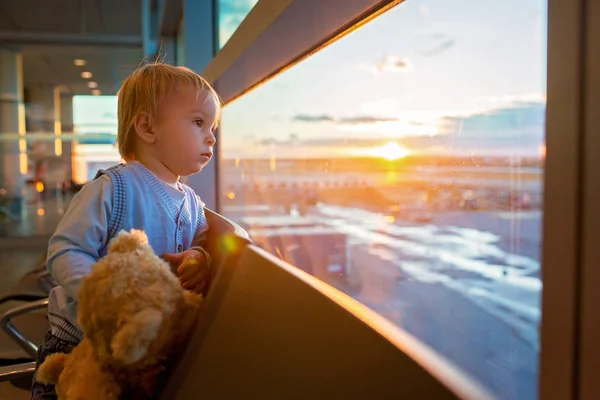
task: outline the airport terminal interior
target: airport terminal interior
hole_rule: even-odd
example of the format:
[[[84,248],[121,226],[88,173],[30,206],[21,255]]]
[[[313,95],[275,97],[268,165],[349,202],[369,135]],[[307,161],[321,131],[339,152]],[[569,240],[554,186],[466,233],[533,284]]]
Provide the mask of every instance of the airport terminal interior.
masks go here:
[[[199,174],[181,177],[204,201],[209,223],[209,252],[215,259],[213,277],[184,357],[171,374],[160,399],[311,398],[560,400],[600,398],[597,382],[600,366],[599,268],[600,214],[598,210],[600,157],[600,2],[591,0],[0,0],[0,316],[0,400],[29,400],[36,351],[48,329],[47,296],[57,283],[46,269],[48,241],[80,190],[101,170],[122,162],[117,146],[118,94],[123,81],[140,65],[157,62],[190,67],[213,85],[223,104],[213,159]]]

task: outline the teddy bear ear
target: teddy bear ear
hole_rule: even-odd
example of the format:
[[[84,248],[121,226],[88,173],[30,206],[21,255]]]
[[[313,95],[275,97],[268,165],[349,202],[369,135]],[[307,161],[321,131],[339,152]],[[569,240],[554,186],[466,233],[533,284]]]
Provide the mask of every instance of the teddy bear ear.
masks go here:
[[[117,236],[112,239],[109,245],[108,252],[110,253],[115,252],[128,253],[148,246],[148,240],[147,236],[144,231],[140,230],[133,229],[129,232],[123,231],[119,232]]]
[[[131,365],[142,359],[148,352],[151,345],[157,338],[163,321],[163,316],[161,312],[155,309],[145,309],[133,315],[129,319],[116,333],[113,337],[111,343],[111,348],[113,357],[124,365]]]

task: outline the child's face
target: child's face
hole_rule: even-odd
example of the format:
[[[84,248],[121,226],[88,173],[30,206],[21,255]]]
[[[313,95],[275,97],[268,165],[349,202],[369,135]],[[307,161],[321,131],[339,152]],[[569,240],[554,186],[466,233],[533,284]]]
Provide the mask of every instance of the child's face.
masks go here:
[[[188,176],[201,171],[204,166],[209,162],[213,154],[213,150],[216,140],[214,134],[218,108],[213,96],[206,94],[197,95],[192,87],[179,86],[159,102],[158,110],[152,124],[152,128],[156,138],[154,156],[177,176]]]

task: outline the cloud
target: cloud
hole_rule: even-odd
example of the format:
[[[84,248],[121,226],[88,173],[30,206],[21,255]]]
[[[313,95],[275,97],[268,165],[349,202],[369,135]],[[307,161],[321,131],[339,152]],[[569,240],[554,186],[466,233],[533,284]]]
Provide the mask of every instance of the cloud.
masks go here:
[[[289,147],[292,146],[296,146],[300,144],[300,139],[298,135],[292,132],[287,138],[282,138],[280,139],[271,137],[258,139],[254,140],[254,144],[261,146],[285,146]]]
[[[407,135],[402,137],[402,144],[408,148],[423,153],[433,152],[459,155],[472,153],[483,155],[525,155],[532,156],[539,155],[539,150],[544,143],[545,133],[545,102],[520,102],[506,106],[465,116],[452,115],[441,117],[437,120],[438,134],[427,135],[419,134]],[[301,145],[307,147],[326,147],[337,148],[346,146],[353,147],[370,147],[382,145],[390,140],[393,136],[381,134],[376,136],[368,136],[361,138],[330,137],[326,138],[314,138],[301,140]],[[421,123],[411,119],[408,123],[412,125]]]
[[[417,38],[422,38],[426,40],[441,40],[449,38],[447,34],[439,32],[435,32],[431,33],[425,33],[416,35]]]
[[[265,138],[267,139],[262,139],[255,142],[256,144],[264,146],[275,145],[279,144],[283,144],[283,142],[280,142],[273,138]]]
[[[452,48],[456,44],[456,40],[449,35],[439,32],[434,32],[430,33],[423,33],[415,35],[414,38],[415,49],[418,54],[424,57],[427,57],[437,55]]]
[[[382,138],[336,138],[332,137],[330,138],[314,138],[302,140],[302,145],[306,146],[325,147],[337,147],[341,146],[356,147],[373,147],[381,145],[387,143],[390,139]]]
[[[429,49],[420,51],[419,54],[425,57],[434,56],[432,55],[437,55],[451,48],[455,45],[455,40],[453,39],[449,39],[440,43]]]
[[[527,93],[529,94],[513,95],[499,95],[480,98],[480,100],[484,100],[490,102],[494,104],[502,105],[511,104],[534,103],[546,103],[546,93]]]
[[[519,100],[509,104],[497,105],[493,108],[463,113],[456,111],[448,111],[444,114],[426,112],[405,112],[398,114],[401,119],[390,115],[380,115],[367,113],[354,116],[319,118],[337,124],[337,132],[331,132],[332,136],[307,138],[295,136],[294,140],[281,138],[276,144],[278,148],[289,147],[300,149],[321,148],[366,147],[379,146],[392,139],[401,139],[404,146],[419,152],[440,152],[441,148],[446,154],[460,154],[473,153],[505,155],[516,154],[536,155],[544,143],[545,135],[545,101],[532,101],[537,98],[543,100],[543,96],[523,95],[511,97]],[[366,131],[368,135],[356,135]]]
[[[250,11],[256,4],[259,0],[235,0],[231,1],[225,1],[219,2],[219,35],[221,44],[224,44],[233,34]]]
[[[222,15],[234,15],[247,14],[251,8],[255,6],[258,0],[231,0],[227,1],[221,1],[219,5],[219,10]]]
[[[525,155],[532,156],[539,155],[539,150],[544,143],[545,135],[545,104],[540,102],[531,102],[517,104],[467,116],[447,116],[439,119],[441,134],[430,136],[413,136],[403,138],[403,142],[407,147],[425,152],[442,149],[449,154],[461,154],[470,153],[484,155]]]
[[[370,72],[375,75],[378,75],[383,72],[409,73],[415,70],[414,66],[408,58],[399,56],[387,56],[382,60],[375,65],[367,64],[359,64],[358,68]]]
[[[543,137],[545,124],[545,103],[541,102],[520,102],[504,107],[499,108],[465,117],[456,117],[450,116],[443,118],[446,129],[445,133],[475,139],[480,139],[493,137],[506,138],[522,137],[527,135],[539,137]]]
[[[293,117],[292,121],[307,123],[327,123],[334,122],[341,125],[363,125],[397,121],[397,118],[369,116],[361,116],[343,117],[336,119],[328,115],[314,115],[300,114]]]
[[[339,124],[353,125],[357,125],[374,124],[382,122],[393,122],[397,121],[397,118],[376,117],[368,116],[358,116],[354,117],[348,117],[340,118],[338,121]]]
[[[300,114],[298,115],[294,116],[293,121],[312,123],[333,122],[334,120],[335,119],[330,116],[326,115],[311,115]]]
[[[402,72],[414,72],[414,66],[410,60],[404,57],[394,56],[388,56],[385,60],[379,63],[378,66],[381,71]]]

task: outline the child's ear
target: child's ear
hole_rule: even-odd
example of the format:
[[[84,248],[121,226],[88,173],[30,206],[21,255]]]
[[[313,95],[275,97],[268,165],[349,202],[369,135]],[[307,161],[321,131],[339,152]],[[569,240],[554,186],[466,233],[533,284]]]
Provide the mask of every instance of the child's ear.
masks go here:
[[[151,119],[150,115],[146,112],[140,112],[134,119],[134,125],[137,136],[142,140],[147,143],[154,143],[156,139],[152,129]]]

